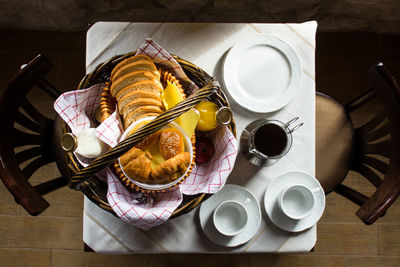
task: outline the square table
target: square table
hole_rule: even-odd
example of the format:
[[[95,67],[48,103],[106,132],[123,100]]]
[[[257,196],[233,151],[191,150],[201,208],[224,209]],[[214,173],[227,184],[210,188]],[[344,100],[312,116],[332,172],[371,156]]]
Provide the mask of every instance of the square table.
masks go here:
[[[294,140],[291,150],[287,155],[272,166],[258,168],[250,164],[243,155],[239,153],[233,170],[226,183],[242,185],[254,194],[260,203],[262,215],[261,224],[256,235],[246,244],[232,248],[222,247],[211,242],[203,233],[199,223],[198,208],[189,213],[170,220],[164,224],[145,231],[123,222],[116,217],[98,207],[85,197],[83,219],[83,238],[85,243],[96,252],[103,253],[248,253],[308,252],[314,247],[316,240],[316,225],[300,233],[292,233],[281,230],[270,221],[264,209],[263,201],[264,193],[271,180],[288,170],[301,170],[315,175],[315,37],[317,25],[315,21],[298,24],[256,24],[234,23],[139,23],[117,22],[98,22],[87,31],[86,72],[92,71],[97,65],[113,56],[135,51],[149,36],[169,52],[195,64],[217,79],[221,81],[221,68],[224,56],[235,43],[248,36],[260,33],[271,34],[287,42],[296,52],[300,60],[302,73],[301,82],[296,97],[287,105],[278,111],[263,114],[250,112],[242,108],[230,99],[236,123],[238,140],[247,123],[260,118],[274,118],[285,122],[299,115],[304,125],[294,133]]]

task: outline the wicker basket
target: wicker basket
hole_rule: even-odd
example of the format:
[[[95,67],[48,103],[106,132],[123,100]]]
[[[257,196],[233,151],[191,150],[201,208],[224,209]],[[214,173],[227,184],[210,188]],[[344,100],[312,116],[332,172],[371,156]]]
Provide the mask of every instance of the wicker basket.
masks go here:
[[[122,154],[128,150],[147,135],[157,127],[161,127],[181,114],[205,98],[216,103],[220,106],[230,106],[226,96],[220,88],[211,83],[214,79],[197,66],[174,55],[172,55],[181,66],[188,78],[201,89],[192,97],[190,97],[167,112],[158,116],[155,120],[144,127],[143,131],[139,131],[120,144],[104,155],[93,161],[88,167],[84,168],[79,163],[73,153],[67,153],[69,167],[74,174],[69,187],[81,191],[93,202],[101,208],[115,215],[107,200],[107,184],[99,179],[92,173],[111,164]],[[109,82],[111,71],[118,63],[127,58],[136,54],[136,52],[126,54],[115,56],[105,62],[100,64],[90,73],[85,76],[80,83],[77,89],[87,88],[95,84]],[[187,213],[196,207],[210,195],[203,193],[191,196],[183,195],[183,200],[181,204],[173,213],[171,218]],[[235,123],[232,117],[231,123],[227,126],[236,138],[236,132]],[[64,132],[70,132],[68,126],[64,123]]]

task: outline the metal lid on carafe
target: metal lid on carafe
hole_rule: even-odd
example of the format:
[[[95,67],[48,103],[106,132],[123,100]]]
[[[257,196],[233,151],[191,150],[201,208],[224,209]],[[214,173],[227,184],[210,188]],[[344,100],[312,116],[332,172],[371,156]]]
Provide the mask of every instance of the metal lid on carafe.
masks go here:
[[[61,146],[63,150],[67,152],[71,152],[75,151],[78,145],[78,141],[76,136],[74,134],[70,133],[66,133],[61,136]]]
[[[223,106],[216,112],[216,118],[218,125],[224,126],[229,125],[232,120],[232,112],[229,107]]]

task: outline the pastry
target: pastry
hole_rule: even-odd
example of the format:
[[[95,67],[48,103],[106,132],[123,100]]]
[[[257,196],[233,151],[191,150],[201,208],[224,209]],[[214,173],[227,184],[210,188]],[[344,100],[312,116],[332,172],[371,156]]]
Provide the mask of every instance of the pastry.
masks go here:
[[[171,182],[175,180],[184,175],[190,164],[190,155],[187,151],[179,154],[174,157],[169,159],[162,163],[158,166],[152,169],[151,173],[151,177],[149,181],[150,183],[159,184]]]
[[[128,164],[123,167],[125,173],[130,177],[140,182],[147,183],[151,174],[152,169],[151,166],[151,159],[147,157],[150,154],[146,153],[133,160],[131,160]]]
[[[148,149],[159,137],[161,130],[160,130],[156,132],[149,136],[148,136],[138,143],[135,147],[140,148],[138,149],[144,150]]]
[[[120,157],[120,163],[123,169],[127,176],[139,181],[146,182],[149,178],[152,170],[151,167],[151,162],[152,158],[150,154],[138,148],[134,147],[126,153]]]
[[[159,138],[159,149],[160,153],[163,158],[163,159],[167,160],[174,157],[178,154],[184,152],[184,141],[183,136],[177,129],[173,128],[169,128],[162,130],[162,131]]]
[[[129,163],[131,161],[139,157],[140,156],[145,154],[145,152],[138,148],[134,147],[120,157],[120,163],[123,167]],[[148,156],[151,158],[151,155]]]

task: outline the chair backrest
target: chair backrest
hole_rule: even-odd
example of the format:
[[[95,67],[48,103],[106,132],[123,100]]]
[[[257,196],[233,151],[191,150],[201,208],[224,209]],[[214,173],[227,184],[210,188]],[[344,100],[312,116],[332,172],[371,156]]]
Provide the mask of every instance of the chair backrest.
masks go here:
[[[382,63],[378,64],[370,68],[368,72],[373,89],[347,104],[345,108],[349,114],[375,98],[379,98],[383,106],[382,112],[378,112],[369,122],[355,129],[354,134],[355,144],[354,151],[354,156],[351,170],[358,172],[374,186],[376,187],[376,191],[369,197],[362,194],[357,191],[342,184],[335,189],[335,191],[356,203],[360,205],[360,209],[355,214],[367,224],[371,224],[384,215],[387,210],[400,194],[400,88],[395,79],[388,70]]]
[[[27,64],[22,66],[20,71],[11,79],[0,95],[0,117],[2,132],[2,138],[0,138],[0,176],[4,184],[14,197],[16,202],[20,204],[32,215],[38,215],[49,206],[49,203],[41,196],[67,184],[68,180],[62,177],[57,177],[33,186],[29,180],[36,170],[49,163],[54,162],[53,147],[52,143],[54,121],[45,116],[28,100],[27,95],[33,88],[38,88],[40,92],[48,95],[55,100],[61,94],[58,90],[43,78],[45,74],[51,70],[53,66],[49,60],[43,55],[39,55]],[[48,106],[53,104],[50,100]]]

